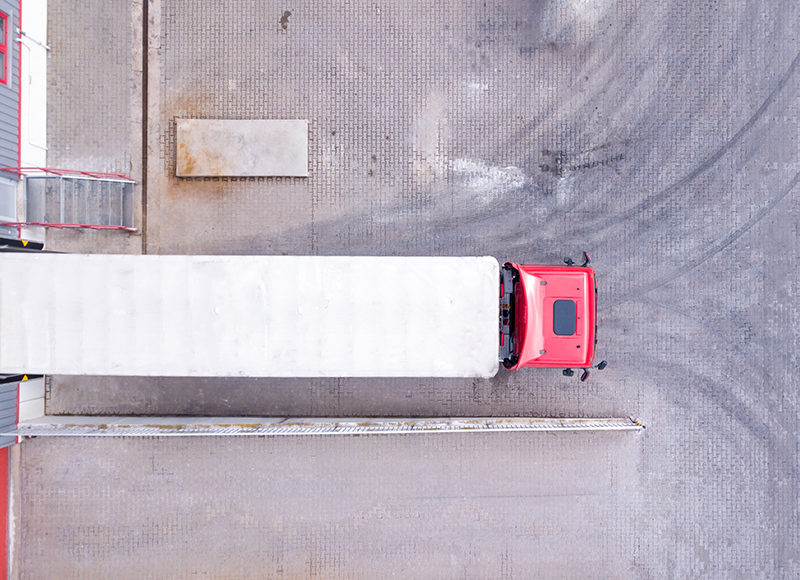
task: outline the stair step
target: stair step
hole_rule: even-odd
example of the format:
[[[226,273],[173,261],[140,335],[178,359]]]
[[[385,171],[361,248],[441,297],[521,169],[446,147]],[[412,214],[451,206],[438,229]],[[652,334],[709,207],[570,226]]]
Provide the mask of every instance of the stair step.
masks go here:
[[[60,224],[104,225],[133,227],[133,183],[111,180],[54,176],[26,178],[26,199],[27,221]]]

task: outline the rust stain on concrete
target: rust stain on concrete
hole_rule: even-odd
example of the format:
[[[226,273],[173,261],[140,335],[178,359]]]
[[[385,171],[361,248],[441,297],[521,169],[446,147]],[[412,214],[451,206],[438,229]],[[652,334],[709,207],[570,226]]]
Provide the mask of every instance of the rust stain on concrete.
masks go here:
[[[188,150],[185,143],[178,143],[177,150],[177,157],[176,161],[177,167],[177,172],[180,174],[190,174],[195,172],[197,167],[196,160]]]

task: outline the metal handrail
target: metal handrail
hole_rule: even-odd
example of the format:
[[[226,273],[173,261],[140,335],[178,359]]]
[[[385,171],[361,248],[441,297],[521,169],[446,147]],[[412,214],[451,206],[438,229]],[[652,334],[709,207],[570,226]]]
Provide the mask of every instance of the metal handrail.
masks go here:
[[[57,168],[33,167],[0,167],[0,171],[4,171],[25,177],[32,176],[31,173],[37,172],[62,177],[83,177],[95,179],[113,179],[132,183],[136,183],[135,180],[121,173],[102,172]]]
[[[103,172],[46,167],[0,167],[0,171],[5,171],[16,174],[26,185],[26,191],[32,183],[42,180],[46,181],[57,180],[60,185],[60,217],[56,222],[48,221],[59,216],[54,215],[50,216],[45,214],[27,215],[33,221],[18,221],[0,222],[0,226],[16,228],[21,236],[21,227],[41,227],[63,229],[67,228],[78,229],[137,231],[133,226],[133,219],[125,210],[125,204],[130,202],[131,193],[130,188],[136,184],[135,180],[121,173]],[[65,206],[64,192],[65,184],[79,182],[110,183],[122,188],[119,192],[121,205],[119,219],[99,220],[117,222],[113,224],[79,223],[66,222],[69,218],[83,220],[87,218],[76,215],[72,216],[65,216],[64,212]],[[103,191],[98,193],[106,192],[104,185]],[[111,191],[106,193],[115,193]]]
[[[60,229],[69,228],[74,228],[100,230],[122,230],[136,233],[137,229],[119,225],[87,224],[49,223],[51,222],[0,222],[0,226],[15,227],[15,228],[28,227],[48,227]]]

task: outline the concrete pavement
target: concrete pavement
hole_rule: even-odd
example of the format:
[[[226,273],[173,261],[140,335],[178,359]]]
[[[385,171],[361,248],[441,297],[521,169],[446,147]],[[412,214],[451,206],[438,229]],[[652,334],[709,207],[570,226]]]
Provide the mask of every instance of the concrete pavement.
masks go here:
[[[798,535],[798,285],[791,261],[798,252],[800,75],[797,7],[794,3],[538,2],[347,4],[236,2],[218,12],[195,0],[149,3],[146,252],[452,255],[492,255],[502,260],[552,262],[587,249],[593,254],[600,284],[600,354],[611,366],[582,384],[551,371],[503,373],[490,380],[198,380],[53,377],[49,413],[371,416],[475,415],[636,416],[649,426],[643,435],[454,437],[408,440],[382,439],[215,442],[37,440],[23,445],[21,570],[30,577],[48,577],[52,558],[64,575],[158,575],[370,577],[397,574],[421,577],[793,577],[800,574]],[[175,179],[175,117],[308,118],[311,122],[309,179]]]

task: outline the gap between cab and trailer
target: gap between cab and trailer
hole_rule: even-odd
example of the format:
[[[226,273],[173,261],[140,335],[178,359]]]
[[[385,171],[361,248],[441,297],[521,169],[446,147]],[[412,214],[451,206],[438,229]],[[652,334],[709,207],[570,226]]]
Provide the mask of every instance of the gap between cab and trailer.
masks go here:
[[[27,437],[153,437],[180,436],[275,436],[298,435],[349,435],[527,431],[585,431],[640,430],[645,426],[632,418],[542,418],[520,417],[486,418],[365,418],[361,419],[339,418],[304,418],[208,417],[143,417],[103,416],[44,416],[36,419],[19,423],[17,429],[0,435]]]

